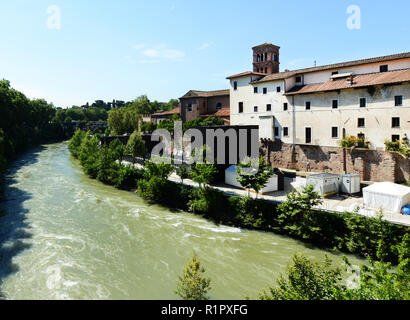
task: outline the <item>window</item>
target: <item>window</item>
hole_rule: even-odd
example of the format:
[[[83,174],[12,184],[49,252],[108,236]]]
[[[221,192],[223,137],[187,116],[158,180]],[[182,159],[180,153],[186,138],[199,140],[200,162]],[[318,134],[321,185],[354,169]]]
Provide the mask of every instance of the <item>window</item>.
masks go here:
[[[254,106],[254,112],[258,112],[258,106]]]
[[[332,138],[338,138],[338,127],[332,127]]]
[[[360,128],[365,127],[365,118],[358,118],[358,127]]]
[[[310,110],[311,108],[311,102],[310,101],[306,101],[305,104],[305,106],[306,110]]]
[[[330,74],[333,75],[331,76],[336,75],[340,73],[337,71],[334,71]]]
[[[243,102],[239,102],[239,113],[243,113]]]
[[[254,93],[257,94],[258,92],[258,87],[254,87]]]
[[[392,135],[392,142],[395,142],[400,140],[400,135]]]
[[[296,83],[298,83],[302,82],[302,80],[301,76],[297,76],[296,79]]]
[[[279,94],[281,92],[281,88],[279,85],[276,89]]]
[[[288,109],[288,103],[284,103],[283,106],[284,111],[287,111]]]
[[[265,73],[267,73],[267,68],[265,68]]]
[[[267,112],[271,111],[271,104],[267,104],[266,109]]]
[[[380,72],[387,72],[388,70],[388,65],[381,65],[380,68]]]
[[[333,109],[337,109],[338,107],[338,100],[332,100],[332,107]]]
[[[267,94],[267,88],[263,88],[263,94]]]
[[[401,96],[395,96],[395,106],[402,106],[403,102],[403,97]]]
[[[222,108],[222,104],[221,103],[217,103],[216,108],[216,110],[221,110]]]
[[[392,120],[392,128],[400,128],[400,118],[398,117],[393,117]]]
[[[264,60],[267,61],[267,53],[265,53],[264,56]]]
[[[187,108],[189,110],[187,111],[192,111],[192,104],[189,104]]]
[[[288,127],[284,127],[283,129],[283,133],[284,137],[288,137],[289,135],[289,131]]]
[[[278,137],[279,135],[279,127],[275,127],[274,129],[274,133],[275,137]]]
[[[360,106],[361,108],[365,108],[367,104],[366,98],[360,98]]]
[[[306,127],[305,130],[305,143],[310,144],[312,141],[312,128],[308,127]]]
[[[234,81],[234,90],[237,90],[237,81]]]

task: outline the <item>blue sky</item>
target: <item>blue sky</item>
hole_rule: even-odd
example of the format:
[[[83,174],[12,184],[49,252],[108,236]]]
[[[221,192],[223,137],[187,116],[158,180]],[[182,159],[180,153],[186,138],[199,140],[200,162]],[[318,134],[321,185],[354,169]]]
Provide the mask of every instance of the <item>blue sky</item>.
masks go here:
[[[101,99],[108,101],[113,99],[130,100],[142,94],[147,94],[151,100],[167,101],[171,98],[178,98],[191,89],[204,90],[224,89],[228,87],[226,76],[251,69],[251,47],[268,41],[281,47],[280,55],[281,71],[313,66],[315,59],[319,65],[410,51],[410,23],[408,17],[410,1],[400,1],[298,1],[182,0],[145,1],[119,0],[14,0],[0,2],[0,77],[10,80],[13,87],[22,91],[30,97],[42,97],[58,106],[65,107]],[[346,11],[349,5],[358,5],[361,10],[361,30],[349,30],[345,24],[349,16]],[[49,29],[46,24],[52,14],[47,14],[47,7],[57,5],[61,13],[61,29]]]

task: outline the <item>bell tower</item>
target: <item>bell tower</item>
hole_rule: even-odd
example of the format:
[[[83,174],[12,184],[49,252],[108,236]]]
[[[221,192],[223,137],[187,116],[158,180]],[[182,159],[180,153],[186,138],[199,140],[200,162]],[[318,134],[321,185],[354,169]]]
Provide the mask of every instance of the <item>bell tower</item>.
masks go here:
[[[252,48],[253,52],[253,72],[268,74],[279,73],[279,53],[280,47],[274,45],[269,43],[264,43],[264,44],[256,46]]]

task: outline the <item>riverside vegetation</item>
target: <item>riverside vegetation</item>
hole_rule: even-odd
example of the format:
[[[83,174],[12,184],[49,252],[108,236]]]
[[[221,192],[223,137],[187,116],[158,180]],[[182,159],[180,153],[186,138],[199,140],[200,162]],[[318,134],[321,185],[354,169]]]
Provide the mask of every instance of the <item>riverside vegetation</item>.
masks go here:
[[[370,265],[361,266],[359,282],[356,289],[350,289],[343,284],[341,269],[332,269],[328,260],[319,266],[302,257],[294,257],[293,265],[289,267],[287,277],[282,277],[275,287],[269,289],[260,295],[260,299],[409,299],[410,254],[409,247],[410,241],[409,228],[393,224],[380,218],[368,218],[352,213],[330,213],[312,208],[322,201],[311,185],[302,190],[289,193],[285,202],[279,205],[262,199],[254,199],[248,196],[228,196],[210,186],[217,170],[214,165],[206,163],[174,168],[174,165],[151,160],[145,162],[145,171],[121,164],[122,156],[133,149],[132,144],[141,144],[139,133],[135,133],[135,137],[125,146],[115,139],[109,146],[99,146],[100,139],[89,132],[77,131],[69,143],[69,149],[72,155],[79,160],[86,174],[103,182],[125,190],[137,190],[138,194],[144,199],[175,208],[193,212],[219,223],[285,235],[313,244],[319,247],[355,254],[369,259]],[[175,169],[181,180],[189,178],[199,183],[200,187],[196,188],[173,182],[167,179]],[[141,147],[139,153],[132,156],[145,156],[145,150]],[[269,176],[263,171],[261,175]]]

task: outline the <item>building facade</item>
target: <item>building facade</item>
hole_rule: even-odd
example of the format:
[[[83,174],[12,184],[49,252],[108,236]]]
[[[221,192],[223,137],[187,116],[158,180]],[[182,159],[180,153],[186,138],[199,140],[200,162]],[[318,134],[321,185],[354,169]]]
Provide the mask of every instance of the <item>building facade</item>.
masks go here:
[[[184,123],[201,117],[220,116],[224,120],[225,124],[229,124],[230,114],[230,90],[206,91],[191,90],[180,98],[181,112],[181,118]]]
[[[230,113],[231,125],[259,125],[260,138],[273,141],[278,140],[286,144],[337,147],[342,137],[353,136],[364,138],[371,150],[385,150],[385,140],[391,141],[405,138],[410,135],[410,53],[406,53],[284,72],[279,72],[279,47],[269,44],[265,44],[253,48],[253,71],[230,76]]]

